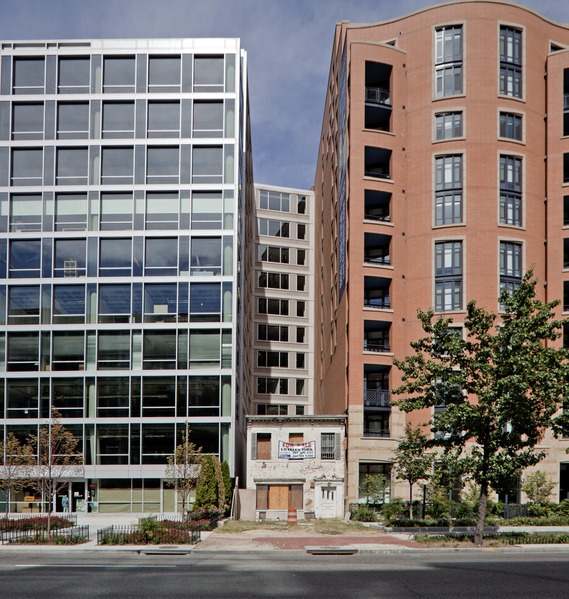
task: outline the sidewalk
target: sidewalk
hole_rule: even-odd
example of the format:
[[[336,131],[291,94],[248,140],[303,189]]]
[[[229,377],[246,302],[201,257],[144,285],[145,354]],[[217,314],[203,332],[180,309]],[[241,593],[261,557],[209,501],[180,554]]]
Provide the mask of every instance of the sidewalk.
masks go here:
[[[277,530],[271,529],[257,529],[234,533],[224,533],[222,527],[210,532],[203,532],[201,542],[196,545],[123,545],[115,546],[97,545],[97,531],[112,525],[129,525],[137,523],[139,518],[156,514],[141,514],[119,513],[114,514],[80,513],[76,515],[78,525],[89,525],[89,542],[79,545],[0,545],[0,552],[46,552],[125,551],[141,553],[166,553],[171,552],[190,553],[232,553],[257,552],[300,551],[326,553],[352,552],[362,554],[394,552],[437,551],[442,549],[422,545],[412,540],[413,532],[385,532],[377,526],[370,526],[368,530],[350,534],[317,534],[311,525],[302,523]],[[511,551],[522,550],[545,551],[569,551],[569,545],[518,545],[505,548],[492,548],[460,547],[452,550],[459,551],[502,550]],[[522,532],[569,532],[569,527],[546,527],[529,526],[525,527],[499,527],[502,532],[518,531]]]
[[[195,547],[194,552],[272,551],[287,550],[301,551],[317,547],[330,549],[352,547],[360,553],[368,552],[403,551],[420,549],[425,547],[409,539],[409,535],[399,535],[383,532],[376,528],[350,534],[316,534],[312,528],[300,523],[279,531],[258,529],[235,533],[225,533],[222,528],[216,530],[202,542]]]

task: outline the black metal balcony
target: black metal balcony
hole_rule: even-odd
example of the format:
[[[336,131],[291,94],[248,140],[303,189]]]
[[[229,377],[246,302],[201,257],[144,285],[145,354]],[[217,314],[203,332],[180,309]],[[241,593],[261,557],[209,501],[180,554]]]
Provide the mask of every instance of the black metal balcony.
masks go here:
[[[372,428],[374,429],[364,429],[364,437],[378,437],[382,438],[389,437],[390,435],[390,430],[387,428],[378,429]]]
[[[382,341],[384,342],[376,341],[369,341],[366,339],[364,339],[364,351],[377,352],[381,353],[390,352],[390,346],[388,341]]]
[[[389,295],[383,297],[364,297],[364,307],[367,307],[377,309],[387,309],[391,308]]]
[[[390,256],[388,253],[383,254],[378,252],[371,251],[364,254],[364,262],[368,264],[379,265],[391,265]]]
[[[390,215],[388,214],[381,214],[365,213],[364,215],[364,219],[367,220],[371,220],[379,222],[390,222]]]
[[[364,407],[383,407],[390,408],[390,391],[385,389],[365,389],[364,394]]]
[[[377,104],[391,107],[391,94],[389,90],[384,88],[376,87],[366,86],[365,91],[365,103]]]

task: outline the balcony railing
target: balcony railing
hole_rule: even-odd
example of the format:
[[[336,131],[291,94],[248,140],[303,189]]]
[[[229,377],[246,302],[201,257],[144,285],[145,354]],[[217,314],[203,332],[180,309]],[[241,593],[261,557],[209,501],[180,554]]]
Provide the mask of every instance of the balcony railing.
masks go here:
[[[382,389],[366,389],[364,392],[364,407],[390,407],[390,391]]]
[[[388,168],[380,167],[375,167],[371,166],[364,169],[364,175],[370,177],[378,178],[383,179],[391,179],[390,174]]]
[[[564,110],[569,110],[569,94],[564,94]]]
[[[383,342],[369,342],[364,339],[364,351],[379,352],[390,352],[390,346],[387,341]]]
[[[390,91],[382,88],[376,87],[366,87],[365,92],[365,99],[366,103],[370,103],[391,106],[391,98]]]
[[[390,435],[390,431],[387,427],[386,429],[364,429],[364,437],[389,437]]]
[[[390,298],[387,296],[382,298],[381,297],[375,298],[364,298],[364,307],[368,307],[378,309],[390,309]]]
[[[390,222],[390,216],[389,214],[385,215],[378,215],[367,213],[364,214],[364,219],[366,220],[370,220],[382,222]]]
[[[381,265],[391,265],[390,258],[390,254],[385,255],[374,256],[370,255],[364,255],[364,261],[365,263]]]

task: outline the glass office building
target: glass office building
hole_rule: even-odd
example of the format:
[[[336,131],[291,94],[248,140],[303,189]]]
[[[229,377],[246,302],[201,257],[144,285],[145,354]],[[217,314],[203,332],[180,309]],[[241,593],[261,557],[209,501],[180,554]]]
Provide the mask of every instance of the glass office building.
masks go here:
[[[0,432],[26,439],[57,407],[64,425],[78,437],[85,461],[84,476],[70,481],[69,494],[75,509],[86,509],[90,501],[100,511],[175,511],[175,493],[164,484],[164,467],[188,422],[194,444],[234,466],[238,334],[237,287],[239,209],[251,179],[249,152],[246,71],[246,55],[237,39],[118,40],[2,42],[0,52]]]

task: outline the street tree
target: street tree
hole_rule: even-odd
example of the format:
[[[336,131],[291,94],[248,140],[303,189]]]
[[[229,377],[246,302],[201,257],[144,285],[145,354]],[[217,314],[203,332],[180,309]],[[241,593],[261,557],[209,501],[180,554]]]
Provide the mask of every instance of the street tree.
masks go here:
[[[5,510],[8,514],[10,505],[16,492],[22,490],[28,482],[30,469],[33,459],[33,448],[27,443],[22,444],[18,438],[12,433],[8,433],[5,441],[0,441],[0,490],[4,491],[6,496]]]
[[[565,321],[554,320],[554,310],[558,302],[544,303],[536,298],[536,283],[529,271],[512,294],[505,292],[499,297],[503,310],[500,317],[477,306],[474,301],[469,303],[464,324],[465,338],[449,327],[452,320],[441,318],[435,319],[433,311],[419,311],[418,315],[426,336],[411,344],[414,353],[404,359],[394,361],[402,373],[402,385],[394,391],[401,396],[397,403],[404,412],[423,410],[429,417],[433,438],[428,441],[429,446],[442,448],[441,456],[452,472],[474,481],[480,490],[474,543],[481,544],[488,497],[491,488],[498,488],[544,458],[544,452],[536,449],[548,427],[557,435],[561,433],[568,417],[557,414],[569,390],[566,361],[569,353],[555,345]]]
[[[168,457],[165,473],[167,485],[174,488],[180,498],[182,505],[182,513],[186,515],[191,493],[195,489],[200,470],[201,448],[197,448],[195,444],[190,441],[190,430],[187,425],[182,437],[182,442],[177,446],[173,455]]]
[[[551,479],[545,471],[537,470],[523,477],[521,488],[527,496],[529,502],[534,506],[541,507],[546,506],[551,500],[551,493],[555,487],[555,483]]]
[[[47,537],[51,537],[51,516],[55,499],[57,494],[67,489],[71,479],[83,477],[83,455],[77,449],[78,439],[61,424],[61,414],[53,407],[50,420],[39,427],[38,435],[30,435],[30,443],[34,451],[34,466],[30,469],[31,485],[47,502]]]
[[[414,484],[420,481],[429,479],[435,457],[435,453],[426,451],[427,445],[427,437],[422,431],[420,427],[413,427],[410,422],[406,424],[404,436],[399,442],[395,452],[395,475],[398,480],[406,481],[409,485],[409,518],[413,520],[413,488]]]
[[[233,488],[230,474],[230,470],[229,465],[226,460],[221,463],[221,468],[222,478],[224,486],[225,492],[225,497],[224,502],[228,507],[228,511],[231,506],[233,495]]]
[[[202,456],[200,472],[197,483],[194,507],[200,509],[214,507],[224,510],[225,496],[225,488],[219,459],[215,456],[207,454]]]
[[[360,487],[362,494],[365,495],[367,505],[377,505],[385,502],[385,498],[390,488],[390,482],[384,474],[367,474],[364,479]]]

